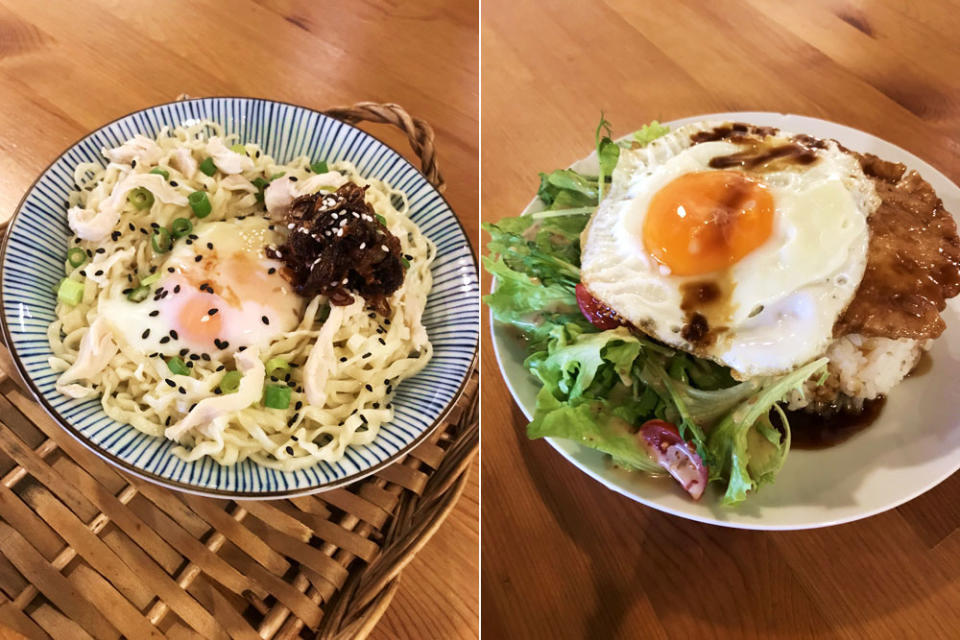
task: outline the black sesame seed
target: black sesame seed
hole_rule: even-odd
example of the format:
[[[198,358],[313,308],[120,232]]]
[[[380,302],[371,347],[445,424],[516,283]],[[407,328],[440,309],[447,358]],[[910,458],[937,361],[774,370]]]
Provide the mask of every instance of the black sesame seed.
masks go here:
[[[82,269],[81,268],[80,272],[79,272],[81,276],[86,277],[86,271]]]
[[[288,454],[289,455],[294,455],[294,450],[291,446],[287,446],[285,449],[285,450]],[[291,426],[289,422],[287,426]]]
[[[121,293],[125,295],[128,294],[134,290],[131,288],[126,288],[121,291]]]
[[[208,249],[213,250],[214,248],[214,246],[212,242],[208,242],[206,245]]]
[[[193,240],[189,239],[188,238],[185,242],[186,245],[191,245],[193,244]]]
[[[186,393],[186,391],[184,387],[180,386],[179,388],[178,386],[178,392],[185,395]]]
[[[170,341],[170,337],[168,336],[164,336],[159,340],[160,344],[165,344],[169,342]]]
[[[194,362],[192,361],[187,361],[184,365],[188,368],[193,368],[194,366]]]
[[[150,225],[151,228],[155,229],[159,229],[160,225],[159,224],[155,222],[151,222]]]
[[[149,235],[149,231],[145,228],[141,227],[142,228],[139,228],[140,233],[141,233],[144,235]]]
[[[179,339],[178,338],[178,333],[174,330],[171,329],[169,332],[170,337],[175,340]]]
[[[362,355],[362,359],[366,359],[372,356],[372,353],[368,352]]]
[[[149,273],[153,274],[154,273],[156,272],[157,268],[157,266],[156,265],[152,265],[149,269]]]
[[[291,440],[296,441],[298,441],[298,437],[296,435],[292,435],[291,438]]]
[[[129,226],[130,231],[136,231],[136,228],[134,224],[132,223],[128,223],[128,228]]]
[[[287,386],[291,388],[292,389],[296,386],[296,382],[291,380],[286,382]]]
[[[173,291],[175,294],[180,292],[181,288],[182,287],[178,284],[174,287]]]
[[[255,157],[258,158],[260,157],[261,153],[258,149],[255,153]]]
[[[360,417],[361,421],[365,424],[368,424],[368,421],[364,415],[360,415]]]
[[[200,359],[200,355],[195,353],[189,355],[189,359],[193,361],[197,361]]]
[[[195,262],[199,262],[204,258],[200,255],[198,255],[194,257]]]
[[[149,354],[148,357],[152,358],[155,357],[156,357],[160,354],[156,352],[153,353]]]
[[[169,379],[166,379],[164,380],[167,385],[171,387],[175,387],[177,386],[175,382],[173,380]]]
[[[210,361],[211,359],[210,355],[207,353],[204,353],[200,354],[201,359],[205,361]]]
[[[141,338],[143,339],[147,339],[150,333],[150,329],[148,328],[141,334]]]
[[[197,405],[199,403],[194,403],[189,407],[188,412],[193,410]]]
[[[170,181],[170,186],[175,187],[179,186],[177,185],[179,184],[175,181]]]
[[[372,407],[375,409],[379,409],[380,407],[379,403],[376,402],[372,404]]]
[[[221,371],[225,369],[225,365],[220,364],[215,370],[217,372]]]
[[[103,247],[96,249],[95,253],[100,254],[104,254],[106,251]]]
[[[391,403],[387,403],[385,406],[386,409],[392,409],[392,405]]]
[[[103,275],[103,270],[98,270],[93,274],[98,277]]]
[[[207,311],[209,316],[213,316],[217,314],[218,310],[217,308],[212,308]]]
[[[134,168],[137,166],[137,162],[136,159],[133,159],[131,162],[131,167]]]
[[[130,274],[128,273],[126,277],[127,277],[128,282],[132,283],[132,274]]]
[[[298,411],[302,408],[303,404],[302,401],[297,401],[295,405],[295,410]]]
[[[366,384],[365,387],[368,392],[372,392],[373,390],[371,385],[370,384]]]
[[[189,349],[185,347],[180,350],[179,353],[180,357],[185,356],[189,353]]]
[[[265,314],[261,319],[264,325],[269,325],[269,319]]]
[[[298,179],[296,176],[290,176],[289,179],[291,182],[295,182],[299,180]]]
[[[170,273],[174,273],[175,269],[172,267],[168,267],[167,270]]]
[[[169,426],[172,420],[172,416],[167,416],[167,418],[165,420],[165,426]]]
[[[298,416],[296,413],[295,415],[290,418],[287,422],[287,426],[290,427],[294,424]]]
[[[241,352],[245,350],[246,348],[246,346],[241,346],[238,348],[238,352]]]
[[[218,387],[214,389],[214,393],[219,396],[222,392],[220,388]]]
[[[346,357],[342,357],[338,360],[340,360],[340,362],[346,362],[347,360],[347,358]]]
[[[268,273],[269,275],[273,275],[276,271],[276,268],[270,267],[272,268],[268,269]]]
[[[92,258],[93,256],[92,250],[88,249],[86,251],[88,258]]]
[[[385,346],[385,340],[382,338],[378,338],[378,341],[380,344]]]
[[[154,310],[147,314],[151,317],[155,317],[159,315],[159,310]]]
[[[111,233],[111,238],[113,241],[117,241],[121,236],[121,232],[119,231],[115,231]]]

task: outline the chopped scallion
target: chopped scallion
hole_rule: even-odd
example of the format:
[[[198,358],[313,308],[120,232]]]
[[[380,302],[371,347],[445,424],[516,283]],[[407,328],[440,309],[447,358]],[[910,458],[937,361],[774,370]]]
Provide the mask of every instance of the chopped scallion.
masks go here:
[[[206,175],[211,177],[215,174],[217,170],[212,158],[211,157],[207,157],[200,163],[198,169]]]
[[[188,196],[188,202],[195,215],[199,218],[204,218],[210,214],[212,210],[212,208],[206,192],[202,191],[195,191]]]
[[[246,149],[244,145],[240,143],[234,143],[229,149],[237,153],[246,154]]]
[[[179,357],[172,357],[167,362],[168,368],[173,374],[180,375],[190,375],[190,369],[186,367],[184,361]]]
[[[178,239],[191,233],[193,229],[193,226],[190,220],[186,218],[176,218],[171,224],[171,231],[173,238]]]
[[[381,225],[386,226],[387,222],[385,218],[383,216],[379,214],[375,214],[375,216],[378,221]]]
[[[270,176],[270,181],[275,180],[285,175],[285,172],[279,172]]]
[[[281,378],[290,372],[290,367],[288,362],[282,358],[272,358],[265,363],[266,375]]]
[[[326,173],[329,171],[328,166],[326,162],[321,160],[317,162],[310,165],[311,170],[313,173],[320,174]]]
[[[242,377],[239,371],[234,370],[226,372],[219,383],[219,388],[221,392],[227,394],[236,392],[239,388],[239,385]]]
[[[263,399],[263,403],[265,407],[275,409],[288,409],[291,397],[291,389],[285,385],[278,385],[270,384],[265,387]]]
[[[78,247],[72,247],[67,253],[67,259],[70,265],[74,267],[79,267],[85,263],[87,259],[85,251]]]
[[[147,276],[140,278],[140,286],[149,286],[157,282],[161,277],[161,273],[154,273]]]
[[[139,187],[128,192],[127,199],[136,209],[143,210],[151,207],[154,202],[154,196],[149,190],[144,187]]]
[[[131,290],[127,295],[127,299],[133,302],[142,302],[149,295],[150,289],[148,286],[141,285]]]
[[[405,257],[401,256],[400,260],[404,267],[404,268],[409,269],[410,266],[410,262]]]
[[[57,292],[57,299],[71,306],[79,304],[83,297],[84,291],[84,283],[67,278],[61,282]]]
[[[155,253],[164,253],[169,252],[172,247],[172,241],[170,233],[165,227],[160,227],[155,230],[151,236],[151,244]]]
[[[155,167],[148,173],[161,175],[165,180],[169,180],[169,172],[160,167]]]

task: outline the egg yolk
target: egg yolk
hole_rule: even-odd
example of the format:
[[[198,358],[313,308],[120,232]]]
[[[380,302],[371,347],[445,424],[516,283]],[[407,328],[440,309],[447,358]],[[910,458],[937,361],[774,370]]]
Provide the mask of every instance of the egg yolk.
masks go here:
[[[673,275],[683,276],[709,273],[729,267],[765,242],[772,232],[774,209],[773,197],[764,183],[736,171],[705,171],[682,175],[661,188],[653,197],[648,208],[642,231],[644,245],[648,253],[660,263],[668,267]]]
[[[200,294],[191,296],[182,306],[179,311],[177,321],[178,328],[183,337],[195,343],[211,343],[221,334],[221,316],[219,306],[222,306],[222,302],[218,305],[217,298],[213,296]],[[214,314],[209,313],[214,309],[218,310]]]

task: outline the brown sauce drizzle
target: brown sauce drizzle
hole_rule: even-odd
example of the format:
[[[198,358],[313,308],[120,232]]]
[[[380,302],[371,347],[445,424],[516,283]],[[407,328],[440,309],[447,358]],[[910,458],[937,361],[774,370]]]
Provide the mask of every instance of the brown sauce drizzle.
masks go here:
[[[689,281],[680,285],[681,299],[680,306],[685,315],[685,323],[680,330],[681,337],[688,341],[694,348],[712,346],[727,328],[724,324],[730,316],[729,300],[733,285],[729,280],[729,274],[725,272],[719,275],[720,280]]]
[[[797,449],[821,449],[839,444],[873,424],[879,416],[886,400],[883,396],[876,399],[865,401],[862,410],[856,413],[840,411],[825,415],[810,413],[802,411],[786,412],[791,429],[791,447]]]
[[[755,169],[769,164],[777,160],[781,160],[801,165],[808,165],[814,163],[818,158],[812,150],[793,142],[775,146],[758,145],[754,148],[724,156],[713,157],[708,163],[711,168],[721,169],[733,167],[740,167],[748,169]]]

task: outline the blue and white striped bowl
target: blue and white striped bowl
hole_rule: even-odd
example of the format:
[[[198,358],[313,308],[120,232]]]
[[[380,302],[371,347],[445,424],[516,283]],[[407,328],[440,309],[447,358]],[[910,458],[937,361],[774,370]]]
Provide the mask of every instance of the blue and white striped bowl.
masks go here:
[[[182,101],[143,109],[104,126],[73,145],[48,167],[26,194],[14,216],[0,252],[0,300],[3,335],[20,372],[45,410],[86,446],[105,459],[131,473],[172,488],[206,495],[255,498],[286,497],[345,485],[390,464],[426,437],[443,417],[459,395],[474,360],[478,343],[479,297],[477,268],[467,236],[448,204],[420,172],[395,151],[359,129],[306,108],[262,99],[234,98],[211,98]],[[173,442],[144,434],[103,414],[98,399],[81,401],[62,396],[55,389],[56,374],[48,368],[49,347],[45,331],[54,317],[56,284],[60,281],[70,232],[66,222],[65,199],[73,187],[73,168],[80,162],[104,162],[100,149],[115,147],[138,132],[153,137],[163,125],[174,126],[193,119],[212,119],[245,141],[255,141],[281,163],[301,155],[333,161],[345,159],[354,163],[363,175],[381,178],[409,195],[412,218],[439,249],[432,270],[434,284],[422,319],[435,349],[432,360],[419,374],[398,386],[394,401],[396,416],[369,446],[350,447],[339,464],[320,463],[300,471],[286,472],[265,468],[249,460],[225,468],[207,458],[187,463],[172,454]]]

